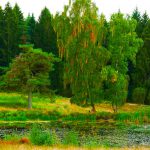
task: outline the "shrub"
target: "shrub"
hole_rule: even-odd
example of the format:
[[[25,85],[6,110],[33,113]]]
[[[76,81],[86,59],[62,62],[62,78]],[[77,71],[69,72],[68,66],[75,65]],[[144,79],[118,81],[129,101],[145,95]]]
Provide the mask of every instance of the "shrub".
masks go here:
[[[53,145],[58,144],[58,140],[59,141],[56,134],[54,133],[56,132],[51,132],[47,130],[43,131],[42,127],[41,129],[40,126],[36,125],[31,129],[30,135],[30,139],[33,144],[38,145]]]
[[[63,141],[64,146],[65,145],[69,145],[78,146],[79,144],[79,138],[78,133],[74,131],[71,131],[69,132],[64,136]]]
[[[146,92],[145,88],[139,87],[137,88],[135,88],[133,92],[132,97],[134,103],[143,104],[144,104],[145,96],[146,96]]]

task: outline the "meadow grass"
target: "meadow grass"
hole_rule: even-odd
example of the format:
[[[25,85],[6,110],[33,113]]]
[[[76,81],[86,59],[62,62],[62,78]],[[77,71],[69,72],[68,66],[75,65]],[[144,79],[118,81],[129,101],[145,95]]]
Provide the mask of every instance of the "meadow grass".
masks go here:
[[[129,147],[125,148],[113,148],[109,149],[111,148],[99,147],[85,148],[70,146],[55,146],[51,147],[47,146],[36,146],[24,144],[10,144],[2,142],[0,142],[0,149],[3,150],[92,150],[90,149],[95,150],[149,150],[150,148],[150,147],[141,147],[143,146],[138,147],[128,148]]]
[[[81,107],[70,103],[69,98],[59,97],[61,96],[56,96],[52,99],[56,102],[54,102],[49,98],[43,97],[36,95],[33,96],[33,109],[29,111],[27,108],[27,97],[19,94],[17,93],[0,93],[0,121],[36,121],[34,120],[41,121],[59,121],[90,121],[92,122],[104,120],[111,120],[111,119],[115,121],[128,123],[129,122],[134,122],[137,124],[143,123],[144,122],[149,123],[150,121],[150,106],[139,105],[135,104],[126,104],[121,108],[117,114],[114,114],[110,104],[108,103],[97,104],[96,107],[97,113],[94,114],[90,113],[91,107]]]

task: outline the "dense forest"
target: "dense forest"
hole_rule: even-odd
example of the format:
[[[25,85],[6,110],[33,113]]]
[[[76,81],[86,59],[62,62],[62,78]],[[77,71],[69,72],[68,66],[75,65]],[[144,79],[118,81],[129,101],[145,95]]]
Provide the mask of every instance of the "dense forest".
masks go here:
[[[98,8],[89,0],[87,1],[77,1],[64,7],[64,11],[53,16],[49,10],[46,7],[42,10],[38,20],[35,19],[34,14],[30,14],[25,18],[17,3],[13,8],[8,2],[3,10],[0,6],[0,74],[1,78],[0,83],[1,91],[10,91],[27,92],[29,97],[29,104],[33,92],[38,92],[45,95],[53,94],[57,94],[68,97],[71,97],[71,102],[79,105],[92,105],[92,111],[96,111],[94,105],[103,101],[111,101],[114,112],[126,102],[150,105],[150,21],[147,13],[141,14],[137,8],[133,11],[132,15],[124,15],[119,11],[111,16],[109,21],[106,19],[104,14],[98,14]],[[32,107],[30,103],[28,107]]]

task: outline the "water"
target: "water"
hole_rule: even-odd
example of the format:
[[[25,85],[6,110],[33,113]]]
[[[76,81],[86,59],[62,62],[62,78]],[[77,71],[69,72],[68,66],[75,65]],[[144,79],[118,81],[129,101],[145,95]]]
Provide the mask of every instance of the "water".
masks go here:
[[[64,123],[60,122],[62,123],[56,123],[52,123],[42,124],[43,128],[43,130],[45,129],[54,130],[60,139],[63,140],[65,134],[71,131],[77,132],[79,136],[79,143],[82,147],[86,142],[86,146],[89,142],[89,145],[93,142],[92,144],[110,147],[122,147],[141,146],[150,146],[150,126],[143,126],[145,125],[137,126],[126,126],[118,125],[118,126],[111,124],[104,122],[106,123],[90,123],[74,122]],[[10,127],[12,128],[1,128],[0,131],[0,138],[3,139],[5,134],[13,134],[24,135],[30,132],[30,127],[28,128],[16,128]]]

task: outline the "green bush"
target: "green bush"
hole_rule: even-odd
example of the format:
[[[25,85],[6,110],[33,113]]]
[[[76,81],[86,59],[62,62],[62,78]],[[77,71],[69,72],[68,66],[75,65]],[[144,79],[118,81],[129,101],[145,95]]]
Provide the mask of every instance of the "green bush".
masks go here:
[[[64,146],[65,145],[69,145],[78,146],[79,144],[79,138],[78,133],[74,131],[71,131],[69,132],[64,136],[63,141]]]
[[[36,125],[32,127],[30,134],[30,138],[31,142],[35,145],[53,145],[58,144],[59,140],[56,134],[54,133],[56,132],[51,132],[47,130],[42,129],[39,125]]]
[[[137,88],[135,88],[132,95],[132,99],[134,103],[143,104],[144,104],[145,96],[146,96],[146,92],[145,88],[139,87]]]

